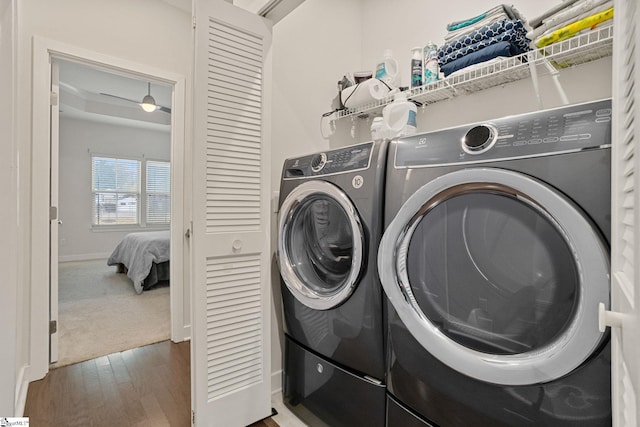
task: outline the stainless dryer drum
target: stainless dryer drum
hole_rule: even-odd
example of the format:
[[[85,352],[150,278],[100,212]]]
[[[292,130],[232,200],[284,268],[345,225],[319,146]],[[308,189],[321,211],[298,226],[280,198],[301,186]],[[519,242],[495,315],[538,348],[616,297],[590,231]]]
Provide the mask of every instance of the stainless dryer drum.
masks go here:
[[[278,259],[281,275],[287,287],[298,300],[308,307],[318,310],[326,310],[341,304],[351,295],[361,271],[363,262],[364,235],[362,225],[355,207],[346,195],[336,186],[325,181],[313,180],[304,183],[295,188],[286,198],[280,207],[278,243]]]

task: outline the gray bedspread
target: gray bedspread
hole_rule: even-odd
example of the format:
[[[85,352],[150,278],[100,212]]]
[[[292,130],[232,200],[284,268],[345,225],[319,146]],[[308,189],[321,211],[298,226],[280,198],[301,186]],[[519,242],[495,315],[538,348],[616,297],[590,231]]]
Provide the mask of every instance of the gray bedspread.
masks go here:
[[[170,230],[165,231],[143,232],[131,233],[125,236],[121,242],[117,245],[107,262],[108,266],[122,264],[128,269],[127,275],[133,282],[135,290],[139,295],[143,290],[143,282],[151,270],[153,263],[158,264],[169,260],[170,252]]]

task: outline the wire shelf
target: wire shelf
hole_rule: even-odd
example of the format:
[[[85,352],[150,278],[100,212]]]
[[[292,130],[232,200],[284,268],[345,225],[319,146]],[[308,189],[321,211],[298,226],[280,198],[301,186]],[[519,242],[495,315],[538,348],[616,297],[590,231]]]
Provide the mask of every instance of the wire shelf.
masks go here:
[[[475,92],[516,81],[532,77],[531,67],[542,66],[539,75],[554,74],[560,70],[603,58],[611,56],[613,48],[613,25],[601,27],[563,41],[496,62],[491,62],[486,65],[460,74],[456,74],[427,85],[411,89],[407,93],[407,99],[423,105],[427,105],[458,96]],[[371,114],[378,114],[383,107],[392,101],[392,95],[380,100],[353,108],[340,110],[333,116],[333,120],[348,117],[367,117]]]

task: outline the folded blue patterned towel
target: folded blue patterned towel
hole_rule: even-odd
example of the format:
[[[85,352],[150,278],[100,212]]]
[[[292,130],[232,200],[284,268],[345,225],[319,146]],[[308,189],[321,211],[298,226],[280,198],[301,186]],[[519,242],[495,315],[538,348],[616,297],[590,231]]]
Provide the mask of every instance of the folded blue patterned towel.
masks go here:
[[[503,41],[483,48],[477,51],[468,54],[462,57],[452,61],[442,66],[441,69],[445,77],[458,70],[499,57],[510,57],[521,53],[520,49],[519,49],[511,43],[507,41]]]
[[[526,37],[526,29],[521,20],[501,20],[482,27],[463,36],[455,40],[445,43],[437,52],[439,65],[441,66],[464,56],[470,53],[478,51],[488,46],[504,41],[509,42],[520,52],[524,52],[530,50],[529,46],[530,42]]]

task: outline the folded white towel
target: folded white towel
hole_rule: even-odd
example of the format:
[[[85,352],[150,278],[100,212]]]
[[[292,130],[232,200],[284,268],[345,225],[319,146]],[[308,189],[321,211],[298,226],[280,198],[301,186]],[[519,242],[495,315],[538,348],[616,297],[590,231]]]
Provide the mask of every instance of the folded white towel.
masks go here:
[[[566,8],[579,0],[564,0],[563,2],[549,9],[541,14],[541,15],[529,20],[529,24],[532,28],[536,28],[542,24],[543,20]]]

